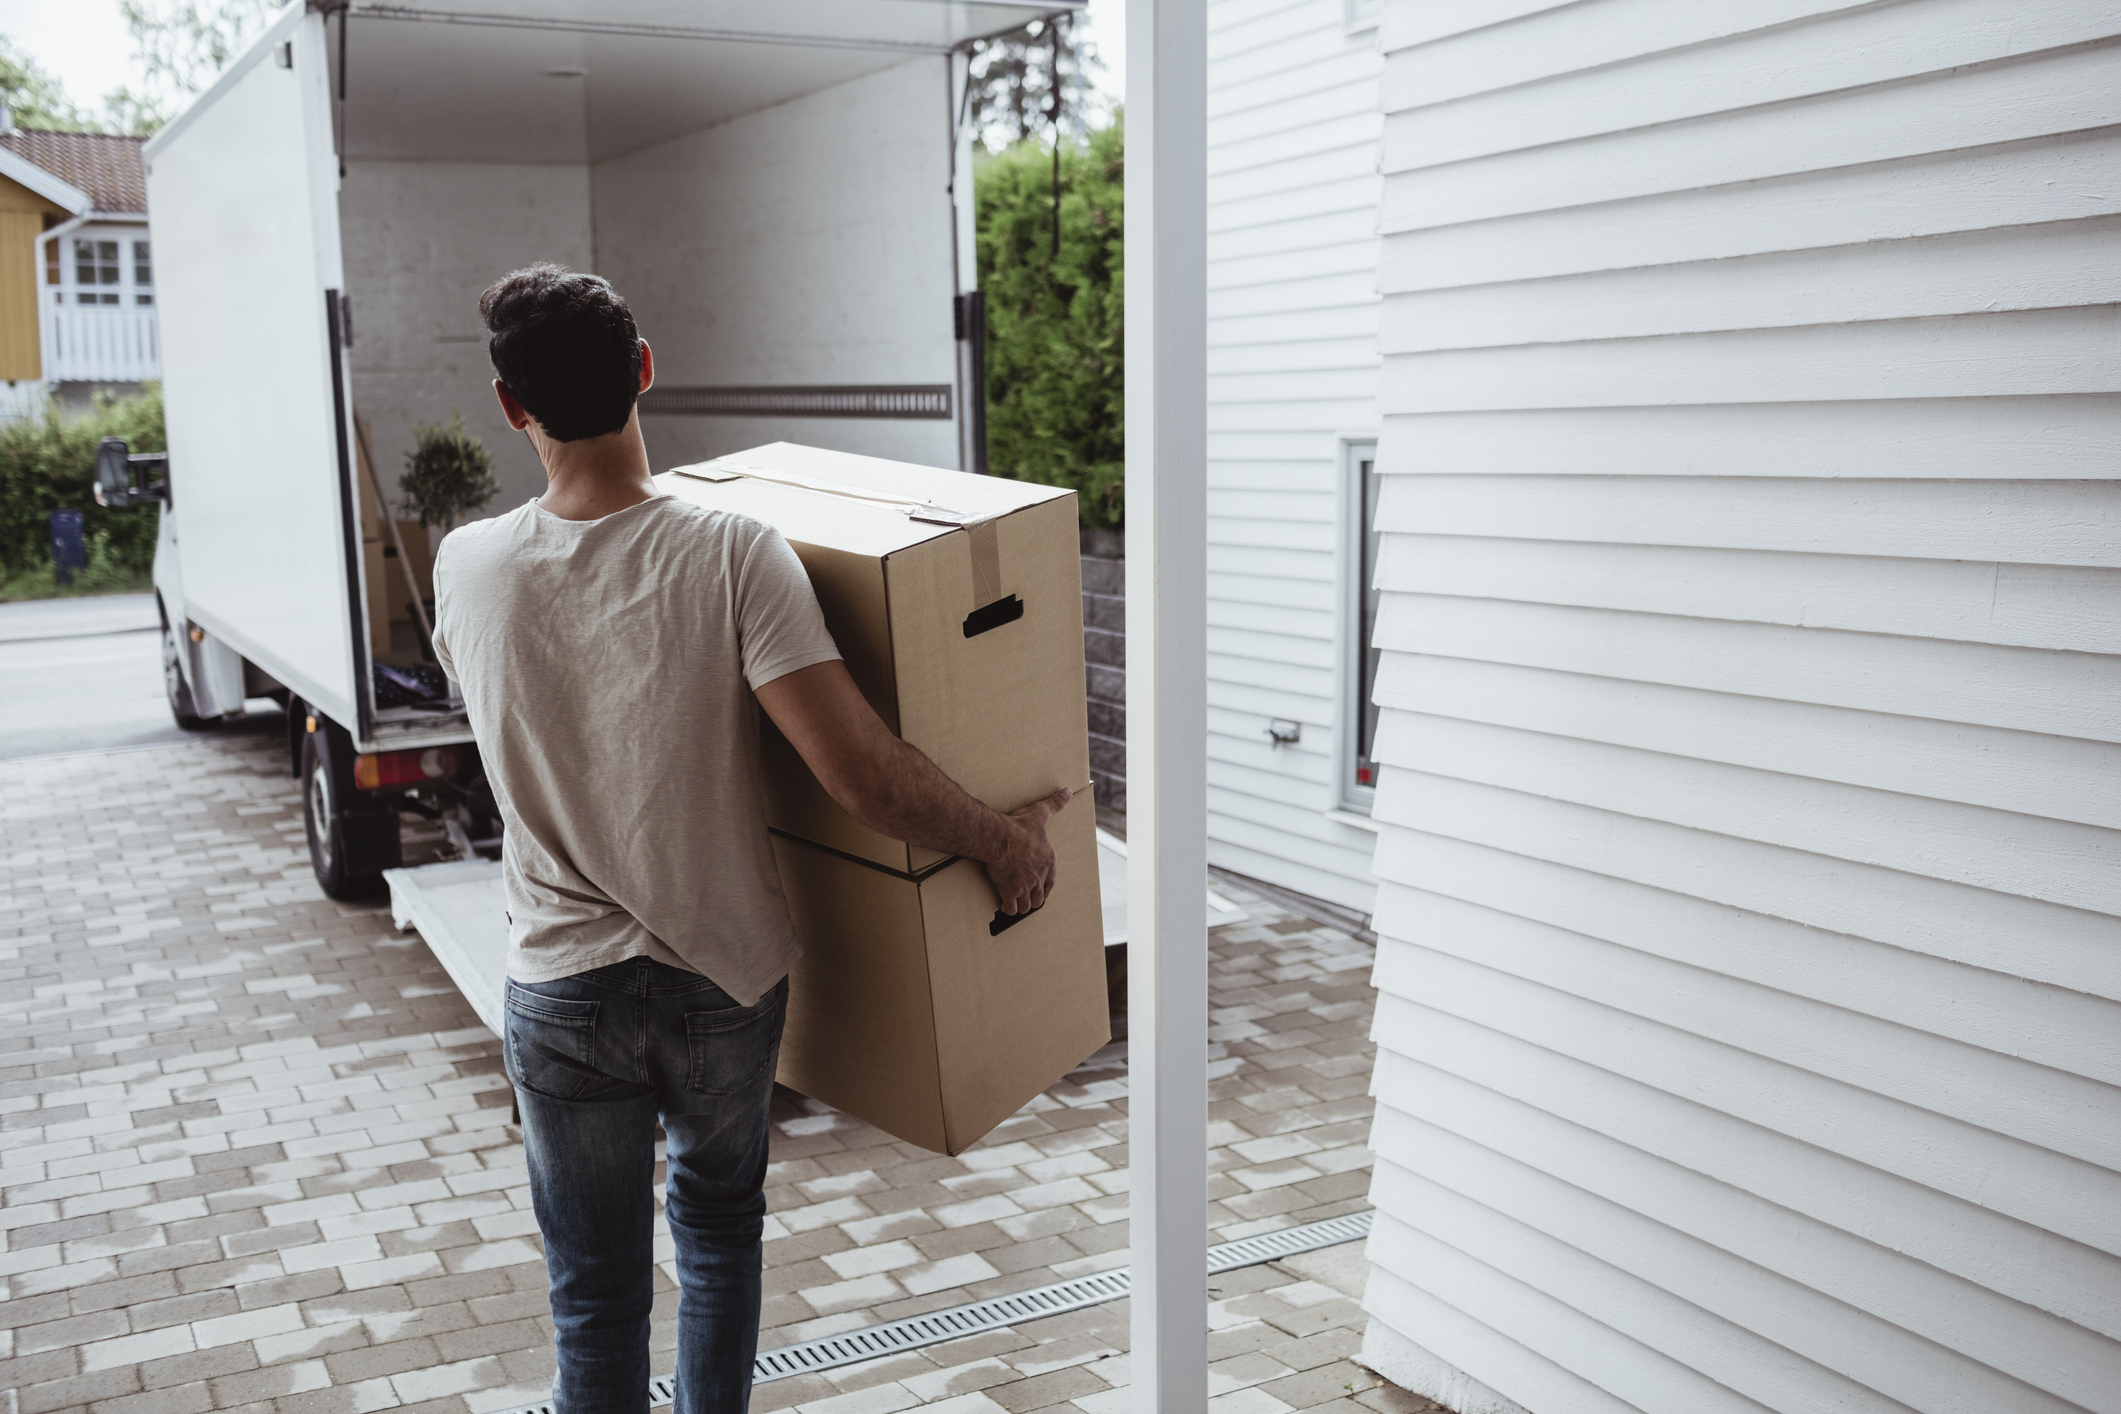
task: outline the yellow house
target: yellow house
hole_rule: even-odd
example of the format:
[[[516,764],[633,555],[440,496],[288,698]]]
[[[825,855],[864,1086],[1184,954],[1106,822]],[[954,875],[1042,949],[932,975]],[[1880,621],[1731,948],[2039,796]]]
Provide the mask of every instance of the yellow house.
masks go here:
[[[48,393],[76,403],[98,388],[127,392],[161,373],[141,138],[96,133],[14,129],[0,113],[0,416],[26,411]]]
[[[0,379],[9,384],[42,380],[40,272],[40,239],[45,232],[89,212],[93,205],[87,193],[0,144]]]

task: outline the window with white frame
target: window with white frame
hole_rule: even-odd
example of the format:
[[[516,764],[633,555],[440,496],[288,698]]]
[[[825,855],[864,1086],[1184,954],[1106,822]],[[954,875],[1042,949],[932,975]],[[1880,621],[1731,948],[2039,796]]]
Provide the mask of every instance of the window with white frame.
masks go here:
[[[1343,585],[1341,673],[1338,748],[1339,804],[1345,809],[1368,813],[1374,799],[1378,776],[1374,753],[1379,711],[1374,701],[1380,653],[1373,639],[1380,595],[1375,587],[1380,537],[1376,529],[1378,486],[1375,442],[1350,442],[1343,449],[1342,540]]]
[[[76,237],[72,239],[74,276],[75,303],[86,305],[115,305],[121,302],[122,267],[119,240]]]
[[[152,306],[155,302],[151,242],[146,239],[130,239],[101,233],[50,240],[47,245],[45,278],[55,304],[84,306]]]

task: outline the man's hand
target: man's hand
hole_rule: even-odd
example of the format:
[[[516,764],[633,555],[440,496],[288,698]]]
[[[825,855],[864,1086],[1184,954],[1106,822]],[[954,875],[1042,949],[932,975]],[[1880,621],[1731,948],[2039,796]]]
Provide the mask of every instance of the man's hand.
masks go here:
[[[1045,831],[1046,821],[1068,803],[1073,793],[1064,787],[1050,796],[1011,813],[1006,817],[1012,827],[1007,836],[1007,850],[1000,859],[983,860],[1005,913],[1022,915],[1043,906],[1057,880],[1055,856]]]
[[[757,689],[758,700],[835,801],[858,819],[889,836],[983,862],[1006,912],[1020,914],[1043,905],[1055,885],[1055,857],[1045,832],[1046,821],[1072,798],[1067,788],[1005,816],[970,796],[920,752],[892,733],[862,695],[841,661],[830,661],[792,672]]]

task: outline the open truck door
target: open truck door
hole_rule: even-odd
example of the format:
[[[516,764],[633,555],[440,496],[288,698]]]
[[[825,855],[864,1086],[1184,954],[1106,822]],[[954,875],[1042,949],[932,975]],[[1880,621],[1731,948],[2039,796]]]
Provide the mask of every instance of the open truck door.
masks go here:
[[[176,531],[182,554],[182,603],[164,605],[172,617],[192,622],[357,735],[366,737],[359,536],[350,467],[336,162],[323,16],[290,6],[211,89],[156,138],[146,152],[157,264],[181,274],[162,285],[159,308],[172,479],[182,484]]]

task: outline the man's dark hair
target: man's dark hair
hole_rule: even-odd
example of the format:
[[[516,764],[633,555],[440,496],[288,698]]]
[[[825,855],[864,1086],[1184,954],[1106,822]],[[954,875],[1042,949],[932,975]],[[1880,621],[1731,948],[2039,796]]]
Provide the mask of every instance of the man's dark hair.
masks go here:
[[[608,434],[624,428],[637,396],[641,363],[640,339],[628,306],[605,279],[540,262],[500,278],[481,295],[480,311],[490,333],[489,354],[496,377],[554,441],[569,442]]]

